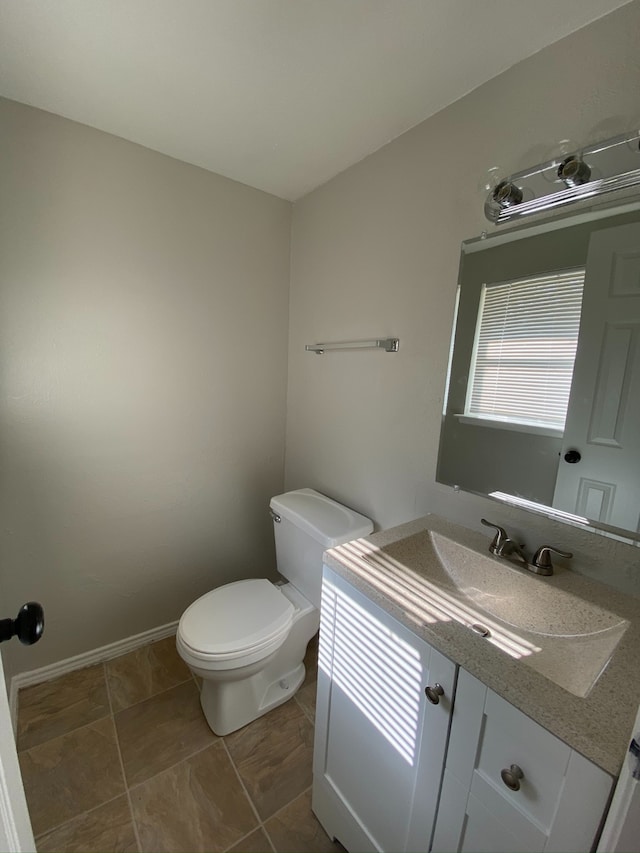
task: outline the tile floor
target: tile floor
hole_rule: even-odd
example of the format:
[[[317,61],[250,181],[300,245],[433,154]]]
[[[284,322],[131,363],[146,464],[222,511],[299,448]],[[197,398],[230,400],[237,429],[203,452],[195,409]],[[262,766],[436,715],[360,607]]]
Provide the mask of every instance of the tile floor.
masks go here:
[[[230,851],[234,853],[338,851],[344,849],[327,837],[310,810],[314,708],[317,670],[317,642],[309,643],[306,682],[293,699],[238,732],[221,738],[211,733],[200,710],[198,685],[176,652],[173,636],[120,657],[19,691],[18,752],[38,851]]]

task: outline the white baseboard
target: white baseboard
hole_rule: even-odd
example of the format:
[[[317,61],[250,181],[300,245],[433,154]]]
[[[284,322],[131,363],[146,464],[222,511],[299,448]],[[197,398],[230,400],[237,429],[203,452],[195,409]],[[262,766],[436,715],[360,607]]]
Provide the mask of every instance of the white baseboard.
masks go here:
[[[9,696],[10,708],[12,721],[15,733],[17,724],[17,702],[19,689],[25,687],[48,681],[73,671],[85,668],[94,664],[115,658],[156,641],[163,639],[176,633],[178,622],[175,621],[138,634],[37,669],[25,672],[19,673],[11,678]]]

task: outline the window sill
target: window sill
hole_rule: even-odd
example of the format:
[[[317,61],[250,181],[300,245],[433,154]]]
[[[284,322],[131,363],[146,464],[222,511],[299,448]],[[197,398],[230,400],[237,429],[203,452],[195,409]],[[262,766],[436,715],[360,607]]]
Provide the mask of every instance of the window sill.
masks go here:
[[[465,414],[457,414],[453,415],[462,423],[477,426],[514,431],[557,438],[562,438],[564,434],[564,430],[560,428],[556,428],[540,424],[529,424]]]

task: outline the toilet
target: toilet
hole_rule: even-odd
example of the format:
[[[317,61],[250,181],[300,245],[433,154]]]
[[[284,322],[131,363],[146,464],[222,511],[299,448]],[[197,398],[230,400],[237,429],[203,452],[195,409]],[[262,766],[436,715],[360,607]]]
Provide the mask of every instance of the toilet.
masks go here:
[[[176,639],[178,653],[194,673],[202,678],[201,705],[210,728],[218,735],[225,735],[242,727],[291,698],[304,681],[305,671],[303,660],[308,642],[319,629],[323,550],[372,533],[374,527],[369,519],[309,488],[305,488],[273,497],[269,504],[274,526],[277,566],[286,583],[275,583],[263,578],[241,580],[221,586],[205,594],[188,607],[180,619]]]

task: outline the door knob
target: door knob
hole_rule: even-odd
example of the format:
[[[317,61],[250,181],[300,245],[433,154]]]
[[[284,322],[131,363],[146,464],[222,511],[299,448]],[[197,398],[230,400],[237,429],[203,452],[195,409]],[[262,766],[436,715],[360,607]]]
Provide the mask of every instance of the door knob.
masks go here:
[[[0,620],[0,642],[11,639],[15,634],[22,644],[32,645],[39,640],[44,630],[44,612],[42,606],[36,602],[28,602],[21,607],[15,620],[9,618]]]
[[[565,452],[564,459],[567,463],[572,464],[578,463],[581,459],[581,455],[579,451],[574,449],[572,449]]]

